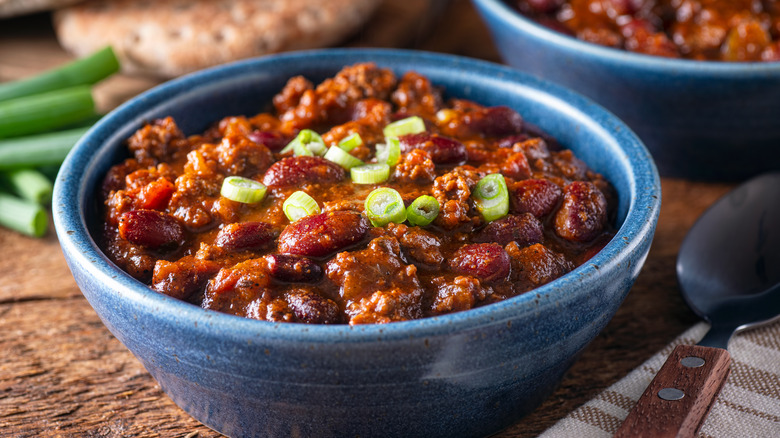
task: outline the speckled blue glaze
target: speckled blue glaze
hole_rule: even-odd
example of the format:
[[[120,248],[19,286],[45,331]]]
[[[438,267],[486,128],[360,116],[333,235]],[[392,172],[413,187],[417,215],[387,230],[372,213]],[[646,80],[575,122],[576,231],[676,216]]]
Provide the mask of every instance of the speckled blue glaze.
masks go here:
[[[495,42],[503,58],[509,65],[542,78],[556,82],[591,98],[617,115],[637,133],[651,152],[662,175],[707,180],[740,180],[764,171],[780,169],[780,62],[762,63],[736,63],[692,61],[648,56],[590,44],[548,29],[522,16],[501,0],[472,0],[491,31]]]
[[[610,320],[634,281],[648,253],[659,211],[661,191],[656,169],[646,149],[623,123],[594,103],[563,89],[502,66],[458,57],[397,50],[327,50],[266,57],[218,67],[174,80],[136,97],[101,120],[73,149],[56,180],[53,207],[56,228],[64,253],[78,285],[106,326],[143,364],[176,403],[201,422],[231,437],[315,436],[480,437],[501,430],[532,410],[551,393],[577,356]],[[199,133],[214,121],[231,114],[253,114],[264,109],[290,76],[302,74],[317,82],[349,64],[370,60],[401,73],[413,69],[445,87],[447,95],[472,99],[487,105],[510,105],[529,121],[545,129],[614,183],[619,197],[619,232],[613,240],[589,262],[561,278],[530,293],[486,307],[435,318],[384,325],[348,326],[318,326],[268,323],[217,313],[156,293],[117,268],[101,252],[93,238],[99,228],[97,188],[109,167],[127,156],[122,142],[147,120],[172,114],[186,134]]]

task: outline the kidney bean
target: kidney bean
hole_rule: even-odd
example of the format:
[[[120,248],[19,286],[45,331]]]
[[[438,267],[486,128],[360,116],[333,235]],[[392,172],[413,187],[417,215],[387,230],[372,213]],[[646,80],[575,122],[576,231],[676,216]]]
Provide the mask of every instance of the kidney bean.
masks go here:
[[[370,228],[368,221],[361,214],[350,211],[331,211],[322,214],[305,217],[289,225],[280,235],[278,249],[280,253],[296,254],[313,257],[321,257],[340,250],[361,240]]]
[[[536,217],[541,219],[551,213],[558,204],[563,195],[563,191],[554,183],[545,179],[530,179],[517,182],[510,189],[511,211],[515,213],[531,213]]]
[[[495,243],[480,243],[478,244],[468,244],[463,246],[456,251],[450,262],[450,267],[456,272],[461,274],[470,275],[486,282],[496,281],[504,279],[509,275],[510,269],[510,258],[502,246]]]
[[[464,164],[468,158],[468,154],[465,145],[456,140],[441,135],[424,132],[416,134],[410,134],[399,137],[401,152],[407,153],[415,149],[421,149],[429,153],[433,162],[437,164],[456,165]]]
[[[485,108],[465,114],[462,121],[474,131],[488,137],[502,137],[521,134],[523,127],[523,119],[517,112],[506,106],[486,107]]]
[[[263,222],[241,222],[225,225],[219,232],[215,240],[215,245],[229,251],[240,251],[260,249],[273,240],[275,236],[271,225]]]
[[[285,147],[291,139],[277,132],[271,131],[261,131],[257,130],[248,134],[247,137],[254,142],[266,146],[270,151],[277,152]]]
[[[517,242],[521,247],[542,242],[543,238],[543,227],[540,221],[530,213],[522,213],[518,215],[510,215],[495,221],[491,222],[481,230],[474,236],[473,241],[478,242],[494,242],[501,245],[505,245],[511,242]]]
[[[264,257],[267,262],[270,275],[278,280],[286,282],[297,282],[310,283],[318,281],[322,277],[323,273],[322,268],[310,259],[302,256],[291,254],[269,254]]]
[[[307,182],[311,183],[322,182],[337,182],[343,180],[345,176],[345,172],[343,168],[336,164],[330,161],[320,157],[300,156],[291,157],[285,158],[273,164],[266,172],[263,178],[263,183],[267,186],[288,186],[295,185]]]
[[[289,306],[293,311],[296,317],[300,322],[312,324],[333,324],[339,322],[339,307],[333,300],[323,297],[315,292],[303,289],[299,289],[288,293],[286,297]]]
[[[118,228],[120,237],[134,244],[153,249],[164,247],[177,247],[183,243],[184,237],[184,229],[177,219],[165,213],[154,210],[147,210],[141,209],[125,212],[120,216]]]
[[[591,182],[576,181],[569,184],[564,190],[563,202],[555,217],[555,231],[561,237],[567,240],[581,242],[588,242],[600,234],[607,222],[607,202],[602,192],[597,189]]]

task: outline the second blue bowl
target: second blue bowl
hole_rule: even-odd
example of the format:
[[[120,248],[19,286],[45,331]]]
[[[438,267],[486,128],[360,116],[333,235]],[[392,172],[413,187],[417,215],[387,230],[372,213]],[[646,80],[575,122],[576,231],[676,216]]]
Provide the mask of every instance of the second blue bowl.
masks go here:
[[[501,0],[472,0],[489,27],[502,57],[509,65],[542,78],[559,83],[591,98],[617,115],[637,133],[651,152],[662,175],[704,180],[739,180],[766,171],[780,169],[780,62],[756,63],[725,63],[670,59],[617,50],[582,41],[549,29],[521,15]]]

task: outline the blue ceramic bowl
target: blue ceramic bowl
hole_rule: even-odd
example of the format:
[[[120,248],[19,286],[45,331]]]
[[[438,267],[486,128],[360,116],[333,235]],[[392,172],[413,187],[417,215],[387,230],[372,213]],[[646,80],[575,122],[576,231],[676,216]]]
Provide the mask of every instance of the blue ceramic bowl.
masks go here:
[[[392,50],[330,50],[271,56],[218,67],[174,80],[138,96],[103,118],[76,146],[64,164],[56,181],[54,200],[55,225],[66,259],[81,290],[110,331],[139,359],[174,402],[203,423],[231,437],[304,436],[387,436],[410,437],[486,436],[508,426],[532,410],[551,393],[580,352],[608,322],[630,289],[648,253],[659,211],[661,192],[657,173],[648,151],[628,128],[604,109],[573,93],[502,66],[451,56]],[[172,115],[186,134],[199,133],[214,121],[231,114],[253,114],[263,109],[288,78],[302,73],[317,83],[344,66],[369,60],[400,73],[413,69],[446,88],[446,95],[467,98],[489,105],[509,105],[569,147],[616,186],[619,199],[619,233],[592,261],[559,279],[523,296],[465,312],[415,321],[363,326],[318,326],[257,321],[214,312],[159,294],[127,275],[108,260],[94,242],[100,228],[98,188],[107,170],[126,156],[123,141],[149,119]]]
[[[504,60],[511,66],[563,85],[593,99],[617,115],[637,133],[651,152],[662,175],[704,180],[739,180],[764,171],[780,169],[780,62],[762,63],[729,63],[669,59],[628,52],[584,42],[549,29],[521,15],[501,0],[472,0],[491,31],[495,42]]]

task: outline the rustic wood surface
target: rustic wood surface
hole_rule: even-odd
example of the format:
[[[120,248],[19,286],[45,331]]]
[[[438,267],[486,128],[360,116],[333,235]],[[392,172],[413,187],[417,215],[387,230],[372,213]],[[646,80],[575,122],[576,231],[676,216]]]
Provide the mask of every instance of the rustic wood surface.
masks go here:
[[[167,397],[139,362],[109,333],[81,295],[68,270],[53,232],[43,239],[30,239],[0,228],[0,435],[17,437],[220,437],[186,414]],[[558,390],[537,410],[497,436],[504,438],[534,437],[643,362],[697,320],[680,298],[675,273],[675,260],[682,238],[698,216],[732,186],[665,179],[663,183],[663,208],[650,255],[631,293],[607,328],[591,344],[563,380]],[[497,60],[498,56],[486,30],[467,0],[453,0],[435,22],[413,21],[401,35],[383,23],[375,27],[391,37],[377,36],[366,28],[350,44],[403,46]],[[46,15],[0,20],[0,81],[22,77],[71,59],[57,44]],[[158,82],[153,79],[118,76],[99,86],[98,97],[101,106],[107,109]]]

